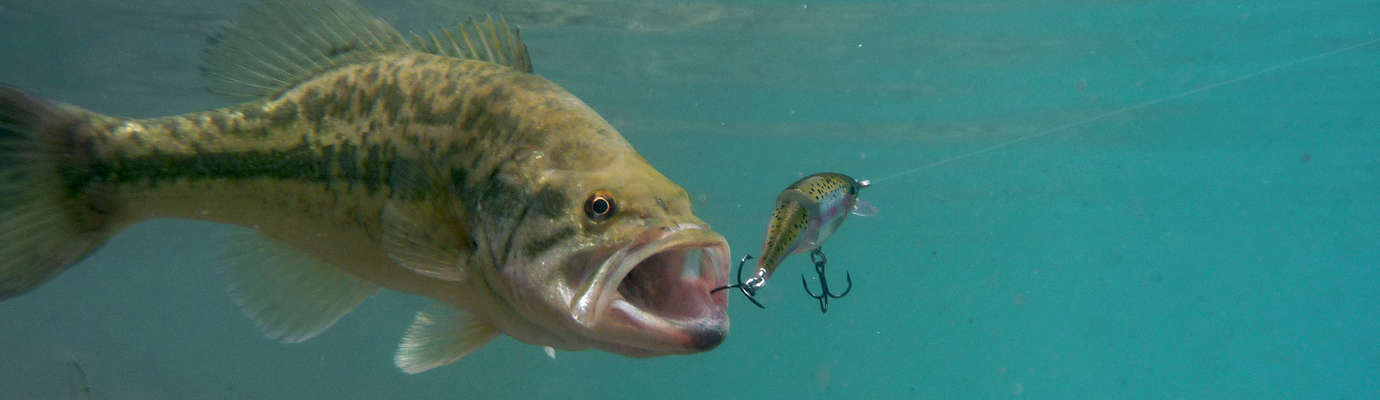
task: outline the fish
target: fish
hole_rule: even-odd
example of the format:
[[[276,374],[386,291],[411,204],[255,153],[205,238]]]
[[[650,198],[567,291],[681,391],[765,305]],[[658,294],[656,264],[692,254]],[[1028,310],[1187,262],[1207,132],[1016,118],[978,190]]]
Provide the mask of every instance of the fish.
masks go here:
[[[879,209],[860,197],[861,190],[871,186],[871,181],[857,180],[841,173],[825,172],[806,176],[789,185],[779,193],[766,231],[758,267],[767,270],[769,276],[788,254],[806,253],[818,249],[824,241],[833,235],[849,215],[876,216]]]
[[[877,215],[879,211],[876,207],[860,197],[861,190],[871,186],[870,180],[857,180],[845,174],[832,172],[824,172],[810,175],[793,182],[779,193],[769,219],[760,255],[753,275],[746,280],[741,279],[742,266],[753,257],[746,255],[739,261],[739,281],[735,284],[715,288],[710,293],[716,293],[731,288],[737,288],[755,305],[764,308],[755,298],[756,292],[765,286],[767,281],[788,255],[818,251],[822,243],[832,235],[850,214],[867,217]]]
[[[431,299],[403,334],[393,362],[406,373],[418,373],[455,362],[502,334],[535,346],[568,351],[595,349],[635,358],[698,353],[716,348],[728,335],[727,296],[707,293],[727,277],[729,247],[726,239],[693,213],[689,193],[657,170],[595,110],[558,85],[536,74],[520,34],[501,17],[472,20],[438,32],[406,36],[348,0],[266,0],[250,6],[244,16],[212,40],[203,70],[216,92],[247,99],[227,108],[148,119],[122,118],[44,99],[11,87],[0,86],[0,301],[28,293],[78,262],[129,225],[160,218],[204,220],[243,227],[244,234],[224,244],[233,255],[224,260],[229,295],[269,338],[291,344],[319,335],[370,296],[386,289]]]

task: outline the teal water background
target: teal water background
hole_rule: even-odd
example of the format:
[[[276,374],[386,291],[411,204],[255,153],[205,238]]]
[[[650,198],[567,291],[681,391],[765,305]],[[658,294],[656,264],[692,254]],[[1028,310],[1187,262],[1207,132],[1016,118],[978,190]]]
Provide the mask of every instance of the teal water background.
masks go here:
[[[1074,398],[1158,399],[1261,398],[1366,399],[1380,394],[1380,43],[1329,53],[1380,38],[1380,4],[1366,1],[720,2],[530,0],[474,3],[406,0],[363,4],[404,31],[424,31],[484,12],[501,13],[522,24],[537,72],[565,86],[605,116],[659,169],[691,192],[697,213],[729,238],[736,254],[757,251],[777,191],[804,174],[832,170],[874,180],[942,161],[939,165],[879,182],[863,193],[882,215],[850,219],[827,244],[832,277],[850,272],[857,287],[823,316],[796,283],[796,274],[812,272],[804,256],[791,257],[761,294],[768,311],[732,298],[732,332],[721,348],[699,355],[634,360],[594,351],[547,356],[538,348],[503,338],[449,367],[409,376],[392,365],[393,348],[423,300],[393,292],[374,297],[322,336],[304,344],[284,345],[264,339],[226,297],[217,272],[229,229],[205,222],[157,221],[134,227],[43,288],[0,305],[0,399],[182,399],[723,398],[727,399]],[[0,82],[111,115],[150,117],[226,106],[235,100],[210,94],[197,68],[205,36],[243,9],[236,2],[0,0]],[[92,393],[82,396],[70,360],[83,365]],[[946,163],[958,156],[1033,135],[1030,139]]]

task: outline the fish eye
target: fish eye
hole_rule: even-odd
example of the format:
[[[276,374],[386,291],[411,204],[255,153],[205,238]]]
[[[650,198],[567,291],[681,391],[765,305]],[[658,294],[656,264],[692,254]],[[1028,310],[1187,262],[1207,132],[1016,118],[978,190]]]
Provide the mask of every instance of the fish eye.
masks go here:
[[[587,217],[596,222],[606,220],[614,215],[617,210],[616,204],[612,193],[605,190],[597,190],[591,194],[584,207],[585,212]]]

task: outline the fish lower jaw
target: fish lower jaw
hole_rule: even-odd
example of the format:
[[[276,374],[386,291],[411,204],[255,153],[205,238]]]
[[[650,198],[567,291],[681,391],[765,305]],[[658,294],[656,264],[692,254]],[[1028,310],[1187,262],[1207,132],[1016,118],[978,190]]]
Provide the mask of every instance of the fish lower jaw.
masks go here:
[[[728,264],[728,246],[721,242],[700,242],[666,246],[633,264],[618,281],[616,290],[609,294],[597,328],[599,339],[607,350],[630,356],[649,356],[694,353],[712,349],[723,341],[728,331],[727,294],[709,292],[726,278]]]
[[[612,301],[608,313],[608,317],[624,328],[636,329],[637,334],[619,337],[615,336],[613,341],[606,341],[601,347],[609,351],[632,357],[650,357],[673,354],[689,354],[711,350],[719,345],[727,336],[729,324],[726,314],[722,312],[701,318],[669,320],[648,312],[621,298]]]

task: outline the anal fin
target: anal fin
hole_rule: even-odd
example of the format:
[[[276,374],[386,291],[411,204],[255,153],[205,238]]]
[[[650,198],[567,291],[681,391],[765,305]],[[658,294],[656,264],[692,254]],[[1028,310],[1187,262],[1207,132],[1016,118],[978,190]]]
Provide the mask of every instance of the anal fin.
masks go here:
[[[378,290],[378,286],[354,277],[339,269],[272,239],[256,233],[243,233],[233,241],[231,262],[224,271],[232,298],[269,338],[286,343],[302,342],[320,334]]]
[[[413,323],[408,329],[395,354],[395,364],[405,372],[414,374],[452,363],[494,339],[500,333],[495,327],[485,321],[475,318],[473,314],[445,305],[433,304],[417,314]]]

